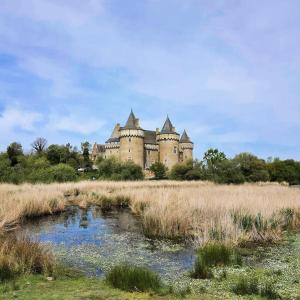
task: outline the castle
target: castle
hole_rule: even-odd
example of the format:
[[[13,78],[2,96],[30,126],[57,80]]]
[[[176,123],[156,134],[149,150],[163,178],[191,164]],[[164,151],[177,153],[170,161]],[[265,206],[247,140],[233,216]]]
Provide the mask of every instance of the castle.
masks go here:
[[[176,163],[185,161],[193,158],[193,143],[188,136],[185,130],[181,136],[176,132],[168,116],[161,130],[157,128],[156,131],[146,130],[142,129],[139,124],[139,121],[131,110],[129,117],[124,127],[121,127],[119,123],[115,125],[114,129],[110,137],[105,143],[105,145],[95,143],[93,147],[91,156],[94,161],[99,157],[108,158],[114,156],[122,161],[126,161],[130,160],[147,170],[154,163],[158,161],[162,163],[170,170]]]

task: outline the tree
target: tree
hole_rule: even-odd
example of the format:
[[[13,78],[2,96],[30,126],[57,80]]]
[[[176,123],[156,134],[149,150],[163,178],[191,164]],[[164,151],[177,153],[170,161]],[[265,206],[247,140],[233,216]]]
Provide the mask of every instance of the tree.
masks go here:
[[[82,153],[83,157],[84,167],[89,167],[91,166],[90,153],[91,146],[89,142],[87,141],[82,143],[81,144]]]
[[[57,164],[59,165],[52,166],[47,170],[48,178],[49,181],[52,182],[62,182],[75,181],[77,178],[75,170],[72,167],[65,164]]]
[[[270,178],[265,161],[261,159],[250,153],[241,153],[237,155],[236,155],[233,160],[240,168],[244,176],[246,181],[251,182],[264,181],[268,181]]]
[[[210,148],[204,153],[203,162],[204,167],[205,179],[214,181],[218,181],[218,169],[220,166],[221,162],[227,160],[226,155],[222,152],[221,152],[217,149]]]
[[[166,173],[167,169],[165,165],[163,163],[159,162],[156,162],[150,166],[150,171],[152,171],[154,173],[155,177],[155,179],[162,179],[166,178]]]
[[[218,161],[217,166],[215,174],[214,181],[218,183],[235,184],[239,184],[245,182],[245,178],[239,166],[234,161],[229,159],[224,159],[226,160]]]
[[[206,164],[207,165],[215,165],[217,163],[226,159],[226,155],[222,152],[221,152],[217,149],[209,148],[204,154],[203,160]]]
[[[77,155],[69,150],[73,148],[68,145],[59,145],[53,144],[49,146],[47,150],[47,158],[52,165],[53,165],[61,163],[67,163],[68,159]]]
[[[11,163],[11,166],[15,166],[18,162],[19,157],[23,155],[22,145],[20,143],[12,142],[7,148],[7,154],[9,159]]]
[[[35,153],[39,155],[43,153],[46,149],[47,144],[47,140],[44,138],[40,137],[36,139],[31,145]]]
[[[131,161],[126,162],[122,162],[113,157],[110,158],[106,159],[98,159],[96,163],[98,169],[97,170],[97,175],[99,179],[118,180],[140,180],[144,178],[143,170],[140,166],[136,164]]]
[[[193,162],[194,161],[190,160],[189,161],[181,163],[175,164],[172,168],[169,175],[171,179],[176,180],[187,180],[187,178],[186,176],[189,171],[193,170]]]
[[[271,181],[276,181],[281,182],[285,181],[292,185],[295,184],[300,184],[300,162],[295,161],[290,159],[288,160],[283,160],[275,159],[274,161],[267,164],[267,166],[270,176]]]

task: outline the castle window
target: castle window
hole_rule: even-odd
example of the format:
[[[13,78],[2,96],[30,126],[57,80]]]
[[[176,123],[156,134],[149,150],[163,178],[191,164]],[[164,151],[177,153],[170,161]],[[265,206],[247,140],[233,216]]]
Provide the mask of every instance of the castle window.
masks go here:
[[[173,151],[176,155],[177,151],[177,147],[175,146]]]
[[[129,136],[129,142],[131,142],[131,138]]]
[[[148,155],[150,155],[150,150],[148,150]]]
[[[129,149],[129,152],[131,152],[131,149]]]

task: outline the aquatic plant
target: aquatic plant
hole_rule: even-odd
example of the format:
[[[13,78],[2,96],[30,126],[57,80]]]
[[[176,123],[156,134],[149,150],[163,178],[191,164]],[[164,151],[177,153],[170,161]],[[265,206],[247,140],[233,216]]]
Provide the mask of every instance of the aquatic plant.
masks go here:
[[[266,297],[268,299],[281,299],[280,295],[278,293],[275,288],[273,284],[269,282],[267,282],[263,284],[260,291],[260,295],[263,297]]]
[[[253,277],[249,278],[250,277],[241,276],[237,281],[231,288],[232,292],[233,292],[238,295],[259,295],[259,283],[257,278]]]
[[[231,247],[223,243],[217,242],[210,242],[205,245],[198,250],[197,255],[195,262],[194,269],[191,275],[195,278],[210,278],[214,276],[212,272],[211,267],[216,266],[225,266],[225,265],[241,263],[241,258],[237,251]]]
[[[259,283],[258,279],[255,277],[251,277],[241,276],[237,281],[231,288],[232,292],[239,295],[259,295],[266,298],[267,299],[281,299],[280,295],[279,295],[274,286],[272,283],[268,282]]]
[[[144,267],[131,266],[127,264],[123,264],[113,267],[111,271],[106,274],[106,281],[112,286],[119,289],[127,291],[148,291],[150,290],[158,292],[163,286],[160,278],[157,274],[150,270]]]

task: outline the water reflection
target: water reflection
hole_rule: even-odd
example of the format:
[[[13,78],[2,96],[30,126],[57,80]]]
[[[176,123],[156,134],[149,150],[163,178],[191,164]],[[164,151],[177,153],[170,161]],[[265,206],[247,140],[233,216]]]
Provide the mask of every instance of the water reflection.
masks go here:
[[[187,272],[192,268],[194,253],[193,249],[180,244],[175,244],[171,242],[154,240],[146,238],[142,233],[141,223],[138,218],[134,217],[129,210],[113,211],[103,214],[100,208],[94,207],[86,209],[80,209],[76,207],[70,207],[66,212],[59,215],[49,216],[26,224],[23,229],[28,235],[45,243],[50,243],[56,255],[71,266],[75,266],[81,269],[87,274],[93,276],[101,275],[114,265],[125,261],[139,265],[145,265],[160,273],[167,279],[171,279]]]

